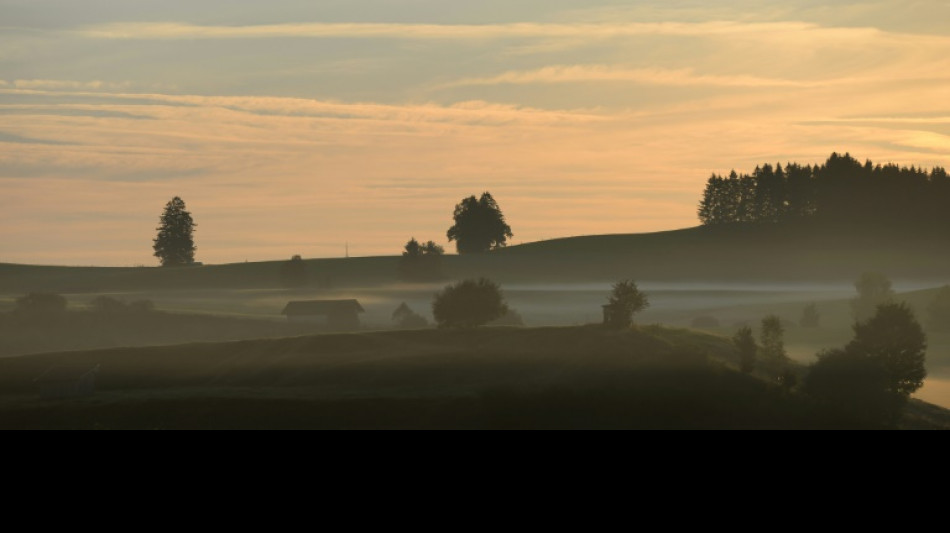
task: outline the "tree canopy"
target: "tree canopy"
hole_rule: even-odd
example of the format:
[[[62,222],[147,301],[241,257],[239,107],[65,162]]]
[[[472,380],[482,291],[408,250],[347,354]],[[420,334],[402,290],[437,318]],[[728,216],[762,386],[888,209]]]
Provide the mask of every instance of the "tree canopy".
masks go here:
[[[714,174],[709,178],[698,208],[699,220],[706,225],[745,223],[772,223],[813,218],[832,225],[837,223],[868,228],[913,228],[917,231],[940,231],[950,223],[950,178],[944,168],[936,167],[929,172],[922,168],[900,167],[894,164],[876,165],[869,161],[862,164],[848,154],[833,153],[823,165],[805,166],[793,163],[757,166],[751,174],[739,174],[734,170],[726,177]]]
[[[912,310],[906,304],[890,302],[878,306],[874,316],[854,326],[855,338],[843,348],[819,354],[819,360],[811,367],[805,383],[805,391],[839,409],[858,413],[875,422],[890,423],[896,422],[904,405],[911,394],[921,387],[926,376],[925,357],[927,344],[926,337]]]
[[[895,296],[891,282],[885,275],[877,272],[865,272],[854,284],[858,294],[850,303],[854,319],[860,322],[868,319],[874,315],[879,305],[892,302]]]
[[[160,224],[157,229],[158,233],[153,242],[154,254],[160,261],[163,266],[180,266],[194,263],[194,256],[196,249],[193,238],[195,224],[182,199],[176,196],[166,204],[165,208],[160,217]]]
[[[621,280],[613,285],[611,293],[608,298],[608,303],[605,308],[607,324],[617,327],[629,327],[633,322],[633,315],[649,307],[647,295],[639,290],[635,282],[631,280]]]
[[[846,347],[847,351],[881,361],[888,377],[888,387],[891,392],[907,397],[922,386],[926,373],[924,364],[927,345],[926,335],[917,320],[913,312],[905,303],[885,303],[877,307],[875,315],[865,322],[860,322],[854,326],[855,337]]]
[[[399,278],[406,281],[423,281],[440,279],[442,275],[442,257],[444,253],[443,247],[430,240],[423,244],[418,241],[413,237],[406,244],[398,265]]]
[[[447,236],[450,242],[455,240],[458,253],[480,253],[506,246],[508,238],[513,236],[512,230],[506,222],[498,204],[489,192],[484,192],[478,200],[474,195],[464,199],[456,205],[453,216],[455,224],[447,231]]]
[[[440,328],[449,327],[476,327],[490,322],[504,315],[508,309],[501,290],[497,284],[485,278],[464,280],[445,287],[442,291],[436,294],[432,304],[433,317]]]

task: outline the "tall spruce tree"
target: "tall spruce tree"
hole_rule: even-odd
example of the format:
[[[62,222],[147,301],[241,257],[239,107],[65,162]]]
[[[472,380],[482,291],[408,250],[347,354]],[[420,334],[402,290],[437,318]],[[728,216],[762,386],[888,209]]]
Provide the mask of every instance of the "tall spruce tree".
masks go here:
[[[188,265],[194,263],[194,256],[196,248],[193,238],[194,229],[196,225],[191,216],[190,212],[186,210],[184,201],[176,196],[166,204],[164,211],[160,217],[160,225],[157,229],[158,233],[153,242],[154,254],[161,262],[163,267]]]

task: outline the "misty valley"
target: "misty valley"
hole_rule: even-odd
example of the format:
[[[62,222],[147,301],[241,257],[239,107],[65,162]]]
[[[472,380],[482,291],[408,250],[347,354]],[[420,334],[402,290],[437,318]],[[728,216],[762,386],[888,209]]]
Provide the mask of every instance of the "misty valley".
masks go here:
[[[949,430],[950,407],[950,2],[943,0],[853,2],[537,0],[151,1],[0,0],[0,430]]]

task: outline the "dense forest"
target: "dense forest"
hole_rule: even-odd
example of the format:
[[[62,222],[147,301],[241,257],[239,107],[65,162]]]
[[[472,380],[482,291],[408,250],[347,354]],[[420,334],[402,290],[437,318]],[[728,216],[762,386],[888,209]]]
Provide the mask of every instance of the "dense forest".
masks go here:
[[[944,168],[936,167],[929,172],[922,168],[902,167],[895,164],[875,165],[869,160],[862,164],[848,154],[833,153],[823,165],[810,166],[794,163],[758,166],[751,174],[738,174],[733,170],[728,177],[713,174],[708,180],[697,214],[704,225],[763,223],[776,223],[812,219],[831,226],[907,229],[939,232],[950,223],[950,178]]]

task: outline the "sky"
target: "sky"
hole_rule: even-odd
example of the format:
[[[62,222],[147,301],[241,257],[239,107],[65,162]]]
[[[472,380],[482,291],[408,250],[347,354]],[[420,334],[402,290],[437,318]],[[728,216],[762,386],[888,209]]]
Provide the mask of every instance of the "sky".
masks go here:
[[[710,173],[749,172],[760,163],[820,163],[834,150],[877,162],[950,168],[950,1],[706,1],[454,0],[201,0],[0,0],[0,262],[71,265],[158,265],[151,246],[162,208],[173,196],[183,197],[196,222],[197,260],[210,263],[344,256],[396,255],[410,237],[446,244],[454,206],[463,198],[490,190],[514,231],[513,244],[574,235],[660,231],[697,225],[696,205]]]

